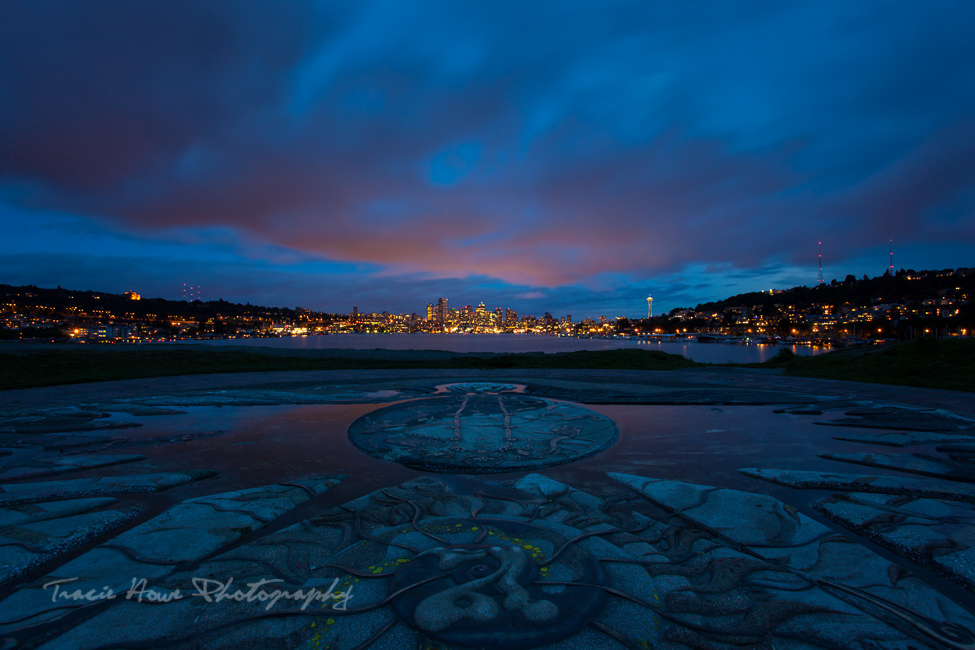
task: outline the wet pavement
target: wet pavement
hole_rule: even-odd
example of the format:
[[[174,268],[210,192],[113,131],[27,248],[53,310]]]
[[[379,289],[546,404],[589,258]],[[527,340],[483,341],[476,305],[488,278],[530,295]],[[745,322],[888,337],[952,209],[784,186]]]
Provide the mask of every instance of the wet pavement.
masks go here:
[[[12,391],[0,394],[0,616],[0,647],[613,648],[969,648],[975,641],[975,558],[970,554],[975,506],[975,398],[970,394],[785,377],[769,371],[697,369],[671,372],[557,371],[355,371],[196,376]]]

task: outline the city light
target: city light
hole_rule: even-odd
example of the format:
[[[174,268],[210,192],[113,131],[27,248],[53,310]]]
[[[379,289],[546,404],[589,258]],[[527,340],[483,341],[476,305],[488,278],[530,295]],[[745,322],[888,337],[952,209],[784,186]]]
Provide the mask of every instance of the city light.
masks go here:
[[[969,336],[972,314],[970,296],[975,289],[975,268],[948,272],[925,271],[864,280],[847,279],[843,284],[764,291],[691,308],[683,307],[653,316],[651,297],[636,300],[646,300],[646,318],[591,316],[578,319],[569,314],[520,314],[510,307],[478,305],[451,306],[451,301],[442,296],[415,313],[364,313],[354,305],[350,314],[318,312],[300,307],[289,309],[234,304],[223,301],[164,301],[146,298],[132,290],[120,295],[90,292],[44,293],[52,290],[10,286],[0,307],[0,329],[8,338],[61,337],[76,341],[125,342],[191,339],[370,334],[528,334],[566,337],[670,340],[678,338],[706,341],[799,344],[834,347],[865,344],[925,336]],[[906,289],[896,296],[884,282],[907,282],[925,282],[927,296],[906,298]],[[886,291],[883,298],[873,296],[872,291]]]

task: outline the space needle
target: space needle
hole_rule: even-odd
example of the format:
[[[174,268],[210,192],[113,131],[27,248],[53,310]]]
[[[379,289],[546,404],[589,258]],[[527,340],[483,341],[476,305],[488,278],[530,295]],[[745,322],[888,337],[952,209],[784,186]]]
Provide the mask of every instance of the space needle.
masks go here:
[[[648,319],[652,318],[652,303],[653,299],[652,297],[648,295],[647,301],[648,307]]]

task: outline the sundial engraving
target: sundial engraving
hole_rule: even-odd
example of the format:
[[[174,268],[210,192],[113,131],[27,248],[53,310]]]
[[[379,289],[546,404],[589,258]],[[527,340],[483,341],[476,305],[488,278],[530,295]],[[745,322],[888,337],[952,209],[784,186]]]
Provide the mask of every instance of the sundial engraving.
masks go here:
[[[464,382],[445,385],[444,389],[451,392],[460,393],[487,393],[492,394],[510,391],[515,391],[519,386],[515,384],[486,382]]]
[[[375,411],[354,422],[349,430],[350,440],[360,449],[370,455],[428,471],[470,473],[494,473],[546,467],[570,462],[598,453],[615,443],[618,433],[615,423],[607,417],[575,404],[560,403],[516,394],[491,394],[469,393],[402,403]]]

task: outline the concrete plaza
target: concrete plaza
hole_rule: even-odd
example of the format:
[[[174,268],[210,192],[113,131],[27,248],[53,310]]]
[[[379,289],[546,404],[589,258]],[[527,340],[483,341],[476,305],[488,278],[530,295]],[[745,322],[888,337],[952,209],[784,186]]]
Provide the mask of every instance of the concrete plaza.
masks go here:
[[[774,371],[705,368],[679,371],[331,371],[204,375],[5,391],[0,400],[0,647],[563,648],[971,648],[975,642],[975,398],[967,393],[784,377]]]

